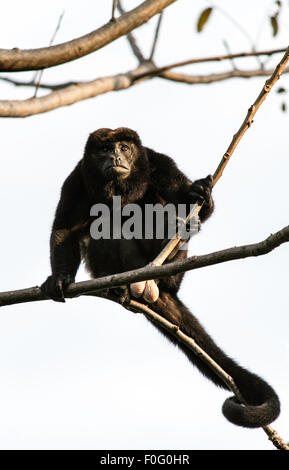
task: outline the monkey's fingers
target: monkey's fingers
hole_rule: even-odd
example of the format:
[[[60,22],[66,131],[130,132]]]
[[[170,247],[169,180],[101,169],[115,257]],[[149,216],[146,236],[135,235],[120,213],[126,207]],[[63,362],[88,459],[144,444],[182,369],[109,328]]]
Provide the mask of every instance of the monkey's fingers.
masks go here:
[[[128,303],[130,299],[130,295],[128,287],[125,284],[124,286],[120,286],[108,289],[110,290],[108,291],[116,296],[119,303],[124,306]]]
[[[65,303],[65,291],[69,284],[73,283],[74,279],[71,275],[61,274],[57,274],[55,275],[50,275],[47,279],[40,287],[44,294],[48,297],[55,301]]]
[[[156,302],[159,296],[159,290],[157,285],[154,280],[147,280],[146,283],[143,295],[143,299],[147,302],[149,303],[153,303]]]
[[[155,281],[153,280],[149,280],[145,281],[142,281],[130,284],[130,290],[132,294],[135,298],[139,298],[142,296],[145,301],[149,303],[153,303],[154,302],[158,299],[159,295],[159,290],[157,285]]]
[[[64,291],[64,282],[63,280],[59,280],[56,284],[56,289],[55,289],[58,295],[57,296],[57,301],[63,302],[63,303],[65,302]]]
[[[140,298],[142,295],[145,289],[146,283],[146,281],[139,281],[141,282],[137,282],[130,284],[130,290],[132,295],[136,298]]]
[[[212,178],[213,177],[209,176],[206,178],[195,181],[192,185],[190,189],[190,193],[191,197],[194,202],[204,202],[210,206],[211,200],[212,182]]]
[[[55,301],[60,302],[65,302],[63,291],[63,287],[58,284],[62,281],[57,281],[53,275],[52,275],[47,278],[47,279],[40,287],[43,293],[49,298],[50,298]]]

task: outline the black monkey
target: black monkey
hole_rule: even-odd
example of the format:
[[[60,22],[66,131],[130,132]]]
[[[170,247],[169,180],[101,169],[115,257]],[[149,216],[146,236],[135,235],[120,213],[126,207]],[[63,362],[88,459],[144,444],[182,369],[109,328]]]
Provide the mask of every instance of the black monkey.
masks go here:
[[[90,225],[93,219],[90,214],[91,207],[97,203],[104,203],[111,207],[113,196],[121,196],[122,205],[136,203],[142,207],[146,204],[162,203],[187,204],[203,201],[200,217],[201,222],[207,219],[213,211],[213,203],[211,195],[212,183],[211,177],[191,182],[177,167],[172,159],[143,146],[137,133],[127,128],[112,129],[100,129],[89,135],[83,157],[63,184],[60,201],[57,208],[51,236],[51,261],[52,273],[41,287],[47,296],[57,301],[64,301],[65,288],[74,281],[76,273],[82,257],[91,274],[94,278],[126,271],[144,266],[153,260],[161,249],[162,240],[156,239],[93,239],[90,235]],[[251,428],[267,425],[278,417],[280,409],[279,400],[273,389],[263,379],[241,367],[218,347],[197,320],[178,298],[177,293],[183,277],[182,273],[159,280],[135,283],[131,287],[131,294],[140,297],[142,302],[153,302],[153,309],[173,323],[190,336],[228,373],[232,376],[246,401],[246,407],[233,398],[226,399],[223,406],[223,413],[228,420],[235,424]],[[177,343],[180,348],[199,369],[206,376],[218,386],[227,388],[221,379],[197,356],[184,345]],[[171,261],[184,259],[187,255],[186,250],[180,250]],[[172,341],[176,340],[166,332],[159,328]]]

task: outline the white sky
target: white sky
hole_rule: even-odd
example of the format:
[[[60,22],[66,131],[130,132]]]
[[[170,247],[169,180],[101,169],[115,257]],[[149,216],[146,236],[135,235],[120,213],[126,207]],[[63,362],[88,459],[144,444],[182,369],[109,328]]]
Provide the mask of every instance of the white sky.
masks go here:
[[[166,340],[140,315],[134,315],[111,303],[99,299],[79,298],[62,305],[50,301],[1,308],[0,325],[0,449],[272,449],[263,431],[239,428],[226,421],[221,412],[221,406],[228,393],[217,389],[194,368],[181,353]],[[144,144],[172,156],[183,171],[193,180],[214,171],[222,155],[264,82],[264,78],[247,80],[238,79],[205,86],[188,86],[155,79],[124,91],[105,95],[45,114],[24,119],[1,119],[1,142],[0,206],[1,210],[0,291],[28,287],[42,283],[49,273],[49,239],[50,229],[62,182],[81,157],[88,133],[100,127],[128,126],[138,131]],[[267,256],[228,263],[187,273],[180,294],[181,299],[190,307],[221,347],[244,366],[264,377],[279,393],[283,412],[273,426],[285,440],[289,438],[288,260],[289,246],[284,245]],[[201,254],[236,245],[257,242],[288,224],[288,171],[288,115],[280,112],[281,97],[273,91],[256,115],[254,124],[243,139],[214,191],[216,212],[191,243],[191,254]],[[31,48],[47,46],[63,8],[66,12],[56,42],[62,42],[94,30],[108,20],[111,10],[111,1],[50,1],[49,6],[37,1],[12,1],[2,8],[0,20],[0,44],[2,48]],[[249,40],[222,14],[216,12],[202,35],[194,33],[198,13],[209,4],[203,1],[180,0],[166,10],[156,57],[159,65],[183,59],[226,53],[222,40],[227,40],[233,52],[250,49]],[[136,63],[124,38],[90,56],[44,72],[43,81],[86,80],[132,68]],[[242,24],[254,39],[260,30],[258,47],[262,49],[284,47],[288,41],[288,7],[284,13],[280,34],[273,40],[268,20],[260,27],[274,2],[261,0],[236,2],[218,0],[218,4]],[[0,81],[0,99],[29,98],[34,90],[17,88]],[[155,18],[137,31],[138,42],[148,54]],[[198,73],[231,69],[231,63],[186,67],[187,72]],[[257,61],[253,59],[237,63],[241,67],[258,67]],[[141,1],[125,0],[124,5],[128,10]],[[30,80],[33,71],[12,76]],[[89,276],[81,268],[77,280],[84,280]],[[288,86],[288,75],[281,78],[280,85]],[[279,57],[273,57],[269,63],[275,65]]]

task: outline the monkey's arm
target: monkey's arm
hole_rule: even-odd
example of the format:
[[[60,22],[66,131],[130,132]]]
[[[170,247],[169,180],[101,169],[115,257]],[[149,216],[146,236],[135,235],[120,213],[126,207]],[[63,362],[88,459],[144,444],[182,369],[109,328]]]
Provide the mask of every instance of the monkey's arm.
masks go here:
[[[150,149],[146,149],[147,151],[151,167],[151,177],[153,185],[156,187],[158,192],[164,196],[167,203],[171,202],[175,204],[186,204],[203,203],[199,215],[201,222],[203,222],[213,213],[214,205],[211,193],[213,185],[213,180],[210,175],[206,178],[197,180],[192,183],[178,168],[173,160],[169,157],[165,155],[157,153]]]
[[[81,260],[79,239],[80,235],[86,224],[83,219],[84,212],[83,209],[83,194],[82,181],[79,166],[77,166],[65,181],[62,188],[60,200],[57,207],[50,240],[50,258],[52,273],[42,285],[41,288],[49,297],[56,301],[64,302],[64,293],[67,286],[75,280],[75,276]]]

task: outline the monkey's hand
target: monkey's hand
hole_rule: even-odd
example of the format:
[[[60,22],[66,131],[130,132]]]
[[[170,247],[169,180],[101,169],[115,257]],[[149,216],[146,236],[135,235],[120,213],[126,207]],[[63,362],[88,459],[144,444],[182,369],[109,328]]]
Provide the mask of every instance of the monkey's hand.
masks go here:
[[[148,303],[152,303],[156,302],[159,296],[159,290],[157,285],[155,281],[153,280],[148,280],[146,281],[142,281],[130,284],[130,290],[132,295],[136,298],[138,298],[142,296],[144,300]]]
[[[56,274],[54,275],[50,275],[44,283],[40,287],[43,293],[50,298],[55,301],[62,302],[66,302],[64,297],[65,291],[69,284],[75,282],[74,277],[69,274]]]
[[[200,218],[202,222],[209,217],[213,211],[214,205],[212,197],[213,177],[210,175],[205,178],[197,180],[193,182],[189,190],[190,200],[191,198],[191,203],[202,203],[202,208],[200,212]]]

